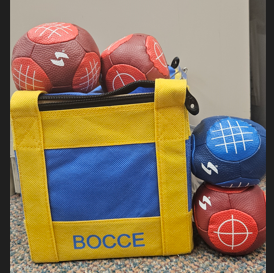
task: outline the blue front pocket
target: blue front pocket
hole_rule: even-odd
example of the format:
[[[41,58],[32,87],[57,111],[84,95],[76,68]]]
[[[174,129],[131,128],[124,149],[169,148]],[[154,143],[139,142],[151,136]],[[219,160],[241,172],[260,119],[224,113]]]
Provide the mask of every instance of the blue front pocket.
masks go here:
[[[45,150],[45,156],[47,172],[49,198],[52,217],[52,221],[72,221],[126,218],[147,217],[160,216],[157,175],[157,167],[156,160],[155,143],[148,143],[144,144],[134,144],[103,147],[74,148],[66,149],[51,149]]]

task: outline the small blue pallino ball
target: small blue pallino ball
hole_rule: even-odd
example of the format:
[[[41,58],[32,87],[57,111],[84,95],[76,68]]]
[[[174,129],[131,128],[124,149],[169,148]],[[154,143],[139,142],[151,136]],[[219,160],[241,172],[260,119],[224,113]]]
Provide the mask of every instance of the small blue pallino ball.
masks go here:
[[[248,119],[244,119],[235,117],[221,116],[213,116],[202,120],[194,129],[192,135],[192,157],[191,170],[194,175],[203,180],[212,184],[225,187],[244,187],[258,184],[266,172],[266,131],[264,127]]]

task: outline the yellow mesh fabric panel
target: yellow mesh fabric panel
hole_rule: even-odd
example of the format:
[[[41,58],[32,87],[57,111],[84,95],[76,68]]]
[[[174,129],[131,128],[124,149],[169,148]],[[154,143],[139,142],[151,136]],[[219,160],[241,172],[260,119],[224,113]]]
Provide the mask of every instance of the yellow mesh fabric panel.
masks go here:
[[[41,112],[42,121],[44,133],[44,143],[45,149],[69,148],[76,147],[84,147],[105,146],[154,142],[155,138],[154,131],[154,103],[144,103],[142,104],[137,104],[113,106],[64,110],[60,111],[49,111]]]

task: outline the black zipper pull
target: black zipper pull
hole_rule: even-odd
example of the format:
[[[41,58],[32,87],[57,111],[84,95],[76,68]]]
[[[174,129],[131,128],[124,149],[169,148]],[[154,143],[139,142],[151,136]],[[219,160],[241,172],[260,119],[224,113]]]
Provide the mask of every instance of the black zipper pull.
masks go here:
[[[188,89],[187,88],[185,103],[185,105],[188,111],[193,115],[197,115],[199,112],[199,106],[197,101],[194,96],[190,93]]]

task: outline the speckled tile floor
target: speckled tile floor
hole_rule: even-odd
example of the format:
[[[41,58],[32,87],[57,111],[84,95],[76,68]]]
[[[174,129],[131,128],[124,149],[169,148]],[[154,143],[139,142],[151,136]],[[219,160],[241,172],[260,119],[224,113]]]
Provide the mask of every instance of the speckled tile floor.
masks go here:
[[[30,256],[27,237],[23,221],[24,217],[21,196],[15,193],[10,199],[10,272],[22,273],[25,272],[65,272],[71,273],[90,272],[113,272],[117,273],[126,272],[215,272],[219,273],[224,272],[242,273],[249,272],[266,272],[266,243],[258,249],[246,256],[230,256],[219,253],[209,248],[203,241],[194,226],[194,241],[195,247],[191,254],[174,256],[163,257],[159,256],[155,257],[148,257],[115,259],[97,260],[80,261],[40,264],[36,264],[31,261]],[[264,181],[258,185],[266,192],[266,182]]]

